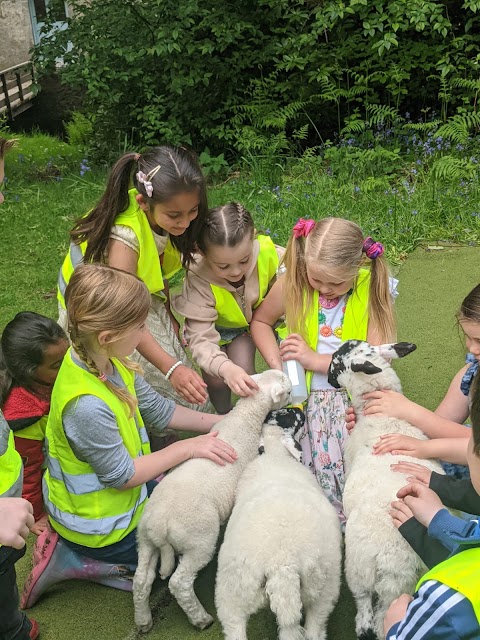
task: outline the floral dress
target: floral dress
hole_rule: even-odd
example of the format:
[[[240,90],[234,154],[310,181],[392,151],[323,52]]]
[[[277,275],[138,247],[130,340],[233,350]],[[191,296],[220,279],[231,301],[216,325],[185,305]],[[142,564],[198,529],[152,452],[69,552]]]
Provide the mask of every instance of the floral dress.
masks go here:
[[[348,433],[346,427],[345,412],[350,403],[345,389],[335,390],[328,382],[326,374],[314,373],[306,411],[306,422],[297,437],[302,449],[303,464],[312,470],[327,497],[336,509],[342,528],[345,523],[342,501],[345,480],[344,457],[344,446]],[[319,338],[316,351],[321,354],[332,354],[340,347],[344,314],[350,292],[342,296],[332,299],[327,299],[320,295],[318,312],[319,324]]]

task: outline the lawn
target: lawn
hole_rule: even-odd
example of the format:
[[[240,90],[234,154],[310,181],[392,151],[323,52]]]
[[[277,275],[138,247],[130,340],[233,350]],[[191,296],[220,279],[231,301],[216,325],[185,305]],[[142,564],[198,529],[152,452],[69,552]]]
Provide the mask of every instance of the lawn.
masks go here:
[[[461,300],[478,281],[479,248],[474,247],[416,251],[401,267],[398,274],[400,295],[396,304],[399,324],[399,339],[417,342],[418,350],[397,365],[407,396],[433,409],[447,388],[451,378],[463,363],[464,346],[454,317]],[[133,624],[133,610],[131,594],[88,583],[69,581],[51,588],[29,613],[38,619],[42,632],[42,640],[88,640],[132,640],[143,636],[137,633]],[[162,583],[157,583],[151,599],[154,610],[154,627],[147,637],[152,640],[186,640],[203,637],[207,640],[221,640],[222,634],[218,622],[206,631],[199,632],[192,628]],[[329,625],[329,640],[354,640],[354,605],[348,590],[344,588]],[[249,633],[250,640],[273,640],[276,636],[275,622],[270,612],[261,612],[251,619]],[[213,563],[199,575],[196,586],[201,599],[210,612],[214,612],[213,595],[215,568]],[[41,278],[30,286],[30,297],[21,299],[19,286],[18,310],[26,306],[25,300],[31,301],[30,308],[37,308],[36,301],[42,298],[37,289]],[[28,555],[17,565],[20,587],[29,569],[30,561]],[[41,303],[51,308],[51,300]]]

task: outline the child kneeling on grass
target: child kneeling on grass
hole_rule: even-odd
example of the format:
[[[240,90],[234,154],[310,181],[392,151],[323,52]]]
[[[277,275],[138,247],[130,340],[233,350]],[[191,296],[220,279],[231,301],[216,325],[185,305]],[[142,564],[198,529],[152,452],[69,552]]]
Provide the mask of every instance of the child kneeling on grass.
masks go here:
[[[79,266],[73,274],[66,290],[68,328],[72,346],[66,353],[54,386],[46,432],[48,444],[47,467],[43,482],[44,504],[54,531],[47,531],[39,537],[33,553],[34,567],[25,585],[22,607],[31,606],[50,585],[69,578],[86,579],[128,590],[131,585],[115,580],[119,565],[127,565],[130,573],[137,564],[136,529],[154,480],[169,469],[192,457],[208,458],[221,465],[235,461],[237,455],[230,445],[217,438],[218,432],[208,432],[222,416],[197,412],[162,397],[143,379],[139,365],[129,359],[145,332],[145,323],[150,305],[150,295],[145,284],[136,275],[99,264]],[[177,442],[151,454],[144,421],[160,433],[166,427],[205,434]]]
[[[392,518],[401,521],[404,517],[397,515],[407,509],[421,524],[428,528],[428,533],[452,552],[449,558],[432,568],[419,582],[414,597],[404,594],[393,602],[385,615],[384,626],[386,640],[466,640],[480,637],[480,592],[478,585],[480,574],[480,524],[478,520],[466,521],[452,515],[447,511],[436,493],[416,479],[398,492],[399,502],[392,503]],[[468,444],[467,459],[472,484],[476,492],[480,495],[480,386],[475,384],[471,411],[472,431]]]

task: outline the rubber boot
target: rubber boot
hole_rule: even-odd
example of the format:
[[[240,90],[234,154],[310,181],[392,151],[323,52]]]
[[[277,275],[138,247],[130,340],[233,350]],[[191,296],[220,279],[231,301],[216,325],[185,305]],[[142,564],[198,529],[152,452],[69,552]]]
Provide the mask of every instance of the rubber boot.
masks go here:
[[[49,527],[37,540],[33,552],[33,568],[26,581],[21,600],[21,608],[26,609],[32,607],[43,593],[51,586],[65,580],[74,579],[90,581],[126,591],[132,591],[133,575],[136,569],[136,565],[126,565],[112,564],[96,560],[76,553],[61,540],[56,532]]]

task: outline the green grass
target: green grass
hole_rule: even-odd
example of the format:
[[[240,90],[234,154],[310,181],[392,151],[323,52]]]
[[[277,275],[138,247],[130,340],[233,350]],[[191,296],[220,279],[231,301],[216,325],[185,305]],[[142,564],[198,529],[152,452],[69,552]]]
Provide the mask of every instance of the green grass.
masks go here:
[[[400,339],[417,342],[418,350],[397,364],[406,395],[430,408],[434,408],[441,398],[454,374],[463,364],[464,347],[453,317],[463,297],[478,281],[479,248],[449,248],[433,252],[418,251],[400,268],[400,294],[397,303]],[[69,640],[133,640],[144,636],[136,634],[133,623],[132,595],[90,583],[70,581],[53,587],[29,613],[37,618],[41,624],[43,640],[62,640],[68,636]],[[152,640],[194,640],[201,637],[207,640],[221,640],[222,636],[218,621],[209,629],[201,633],[192,628],[163,585],[159,583],[151,597],[155,609],[153,630],[147,637]],[[349,591],[345,587],[329,624],[329,640],[355,640],[353,623],[355,610]],[[274,640],[276,633],[274,619],[268,611],[262,611],[252,618],[249,629],[249,639],[254,640]],[[196,586],[199,597],[210,612],[214,612],[213,597],[215,567],[213,563],[199,575]],[[29,569],[30,561],[27,555],[19,564],[19,582],[21,585]]]
[[[258,228],[270,230],[276,242],[285,242],[294,220],[299,216],[318,217],[332,213],[358,220],[365,230],[386,243],[390,257],[399,262],[421,239],[477,242],[479,236],[478,217],[470,215],[480,210],[479,197],[475,179],[465,184],[434,186],[427,175],[408,179],[416,182],[415,190],[393,187],[390,176],[369,191],[366,174],[362,178],[360,191],[355,190],[357,176],[332,178],[319,163],[300,161],[287,174],[281,166],[274,171],[260,167],[256,173],[232,179],[210,191],[211,204],[218,204],[234,199],[242,201],[254,214]],[[105,177],[104,172],[87,171],[84,176],[79,176],[82,157],[51,138],[24,142],[7,158],[7,201],[0,211],[0,282],[0,327],[19,311],[29,309],[57,317],[55,288],[58,271],[66,250],[72,220],[86,211],[99,198]],[[419,250],[399,267],[400,295],[397,304],[400,339],[417,342],[419,350],[397,365],[407,396],[428,407],[435,408],[453,376],[462,364],[464,350],[454,317],[461,300],[478,281],[479,248],[475,247],[447,248],[436,251]],[[140,636],[134,631],[132,595],[89,583],[71,581],[52,588],[30,613],[40,621],[43,640],[87,640],[132,640]],[[163,586],[159,585],[152,596],[155,607],[155,625],[148,639],[192,639],[219,640],[222,636],[218,623],[201,634],[193,629]],[[353,640],[354,605],[345,587],[329,624],[329,640]],[[267,611],[252,617],[249,636],[253,640],[270,640],[276,637],[274,620]],[[213,613],[214,568],[213,563],[200,574],[197,585],[199,596]],[[29,570],[30,560],[28,554],[18,565],[20,586]]]

